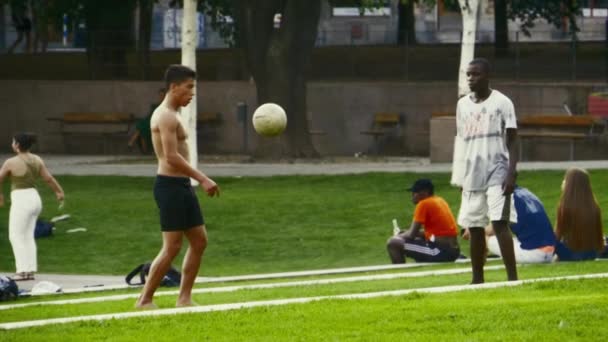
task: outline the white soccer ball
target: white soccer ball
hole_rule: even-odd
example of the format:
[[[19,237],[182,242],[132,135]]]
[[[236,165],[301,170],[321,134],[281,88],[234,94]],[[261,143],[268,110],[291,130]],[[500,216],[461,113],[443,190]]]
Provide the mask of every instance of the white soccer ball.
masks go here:
[[[285,112],[282,107],[274,103],[265,103],[258,107],[255,111],[252,118],[253,127],[258,134],[269,137],[280,135],[285,130],[287,123],[287,117]]]

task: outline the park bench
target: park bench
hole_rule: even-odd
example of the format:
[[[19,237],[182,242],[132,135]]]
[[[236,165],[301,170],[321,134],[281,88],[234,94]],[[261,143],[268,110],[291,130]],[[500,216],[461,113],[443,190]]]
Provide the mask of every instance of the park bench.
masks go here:
[[[213,144],[217,139],[218,127],[222,120],[222,114],[218,112],[199,112],[197,116],[197,140],[200,152],[206,146],[208,150],[210,144]]]
[[[518,136],[520,140],[519,147],[519,160],[523,160],[524,141],[528,140],[539,139],[546,139],[567,140],[569,143],[569,156],[570,160],[574,160],[574,142],[580,140],[594,139],[606,133],[606,122],[600,118],[589,115],[575,115],[571,116],[559,115],[542,115],[540,116],[529,116],[523,117],[518,120]]]
[[[366,135],[372,136],[373,140],[373,151],[377,154],[379,150],[379,142],[380,138],[386,135],[393,134],[400,135],[401,118],[401,114],[395,113],[380,112],[374,114],[372,126],[369,130],[365,130],[360,132],[361,134]]]
[[[71,150],[70,146],[80,146],[81,139],[90,137],[101,139],[102,147],[104,153],[108,152],[110,144],[117,139],[121,139],[126,143],[131,129],[136,120],[135,116],[131,113],[111,112],[65,112],[62,117],[51,117],[46,119],[49,121],[59,122],[59,133],[62,135],[67,152],[80,152]]]

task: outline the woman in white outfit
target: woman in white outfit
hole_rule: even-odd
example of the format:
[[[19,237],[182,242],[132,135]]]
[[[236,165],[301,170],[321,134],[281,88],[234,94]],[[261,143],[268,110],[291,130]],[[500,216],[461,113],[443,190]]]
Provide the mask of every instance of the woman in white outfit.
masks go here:
[[[11,243],[16,263],[16,273],[14,281],[34,280],[34,274],[37,270],[37,257],[36,244],[34,238],[34,232],[36,221],[42,209],[41,200],[36,188],[36,184],[39,178],[43,179],[55,193],[57,201],[63,201],[64,193],[62,188],[46,167],[42,159],[38,156],[29,152],[32,145],[35,141],[35,136],[25,133],[20,133],[13,136],[12,149],[17,155],[5,161],[0,170],[0,190],[4,189],[2,185],[5,178],[10,176],[11,184],[11,204],[9,216],[9,239]],[[1,190],[0,193],[0,207],[4,206],[5,199]]]

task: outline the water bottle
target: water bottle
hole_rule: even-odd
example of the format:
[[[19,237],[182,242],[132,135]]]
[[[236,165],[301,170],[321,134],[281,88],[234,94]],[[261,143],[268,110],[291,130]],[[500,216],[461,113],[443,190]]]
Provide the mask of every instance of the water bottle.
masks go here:
[[[397,222],[397,219],[393,219],[392,221],[393,225],[393,236],[397,236],[400,232],[400,229]]]

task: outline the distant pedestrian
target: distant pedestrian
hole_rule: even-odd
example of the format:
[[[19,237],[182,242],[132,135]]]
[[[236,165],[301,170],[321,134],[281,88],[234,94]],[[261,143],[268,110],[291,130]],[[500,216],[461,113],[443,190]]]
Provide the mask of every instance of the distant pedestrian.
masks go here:
[[[8,48],[8,54],[13,53],[14,50],[22,41],[25,37],[25,46],[24,51],[29,53],[31,50],[31,36],[32,24],[31,20],[28,16],[27,12],[28,10],[26,2],[27,1],[11,0],[10,4],[11,12],[11,20],[14,27],[17,33],[17,38],[13,44]]]

